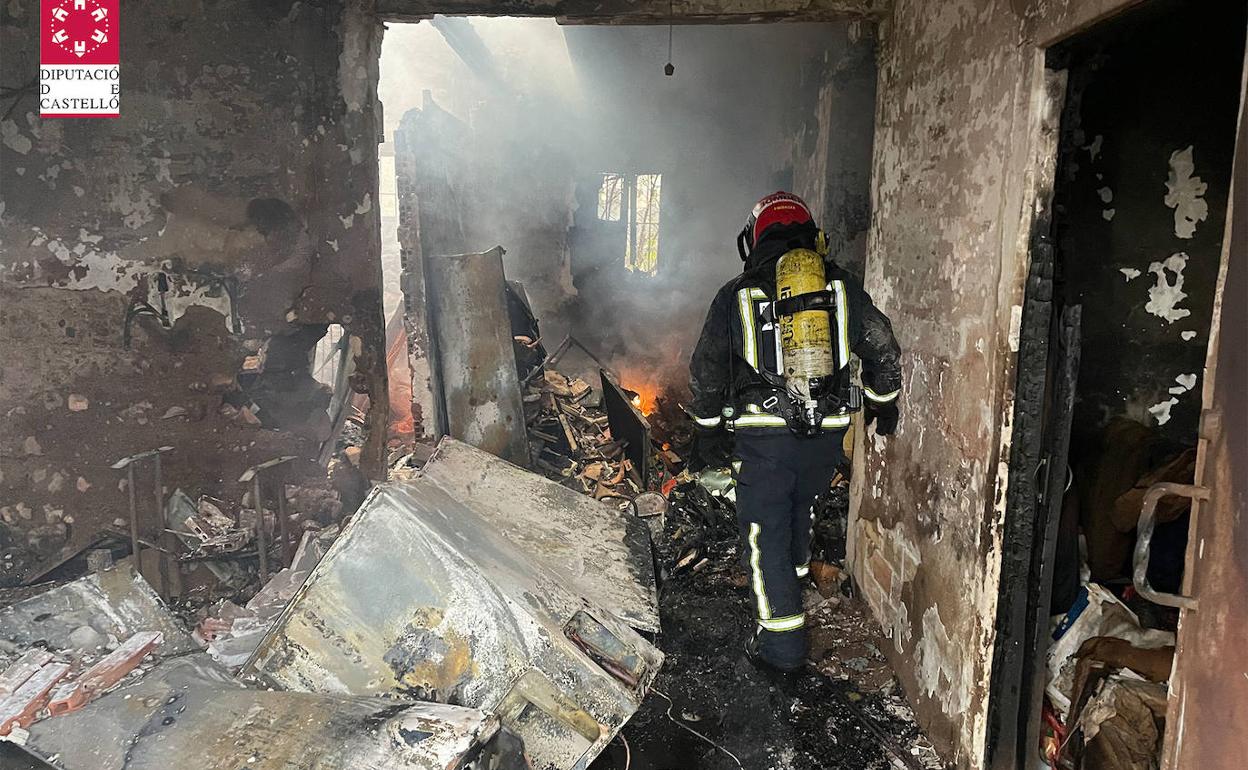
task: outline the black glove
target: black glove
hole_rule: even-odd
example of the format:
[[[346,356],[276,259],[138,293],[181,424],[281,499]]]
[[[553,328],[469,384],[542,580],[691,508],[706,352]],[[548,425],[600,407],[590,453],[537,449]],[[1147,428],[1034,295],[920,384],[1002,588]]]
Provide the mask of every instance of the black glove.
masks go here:
[[[695,472],[707,467],[720,467],[730,464],[733,446],[732,436],[723,426],[712,429],[698,429],[694,436],[692,457],[690,458],[689,469]]]
[[[895,433],[899,418],[899,410],[895,402],[880,404],[868,402],[866,406],[865,417],[865,425],[870,426],[874,423],[876,435],[886,436]]]

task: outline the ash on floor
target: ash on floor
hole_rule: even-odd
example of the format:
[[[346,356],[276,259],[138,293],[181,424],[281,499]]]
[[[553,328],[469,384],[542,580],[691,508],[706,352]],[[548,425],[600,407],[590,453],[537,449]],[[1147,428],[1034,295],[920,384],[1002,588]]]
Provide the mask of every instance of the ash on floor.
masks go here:
[[[753,626],[743,572],[738,563],[737,534],[730,501],[711,497],[694,483],[676,489],[663,532],[655,541],[664,577],[659,596],[663,632],[656,642],[668,656],[654,689],[622,733],[627,746],[619,739],[591,766],[591,770],[718,770],[740,767],[746,770],[814,770],[826,768],[937,770],[943,766],[922,735],[881,651],[884,638],[861,602],[847,595],[842,574],[830,565],[806,596],[811,643],[811,665],[795,681],[778,683],[749,663],[742,652]],[[845,516],[844,488],[835,490],[819,518]],[[821,531],[839,529],[821,520]]]

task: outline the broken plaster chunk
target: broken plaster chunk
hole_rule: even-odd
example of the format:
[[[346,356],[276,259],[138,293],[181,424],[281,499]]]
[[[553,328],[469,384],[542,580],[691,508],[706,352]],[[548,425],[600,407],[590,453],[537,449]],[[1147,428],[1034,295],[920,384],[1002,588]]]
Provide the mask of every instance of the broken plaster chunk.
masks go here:
[[[1107,208],[1102,210],[1102,217],[1107,221],[1112,221],[1116,213],[1116,209],[1112,208]]]
[[[1175,377],[1177,383],[1186,390],[1190,390],[1193,389],[1198,379],[1197,375],[1193,373],[1189,374],[1181,374]]]
[[[92,652],[104,646],[107,640],[105,636],[89,625],[83,625],[71,632],[69,636],[69,640],[74,649],[85,652]]]
[[[1190,341],[1197,336],[1197,332],[1192,330],[1182,331],[1180,337],[1185,341]]]
[[[1133,268],[1120,268],[1119,272],[1123,274],[1125,278],[1128,282],[1140,276],[1142,273],[1139,269]]]
[[[239,422],[254,426],[259,426],[261,423],[260,419],[256,416],[252,408],[247,406],[245,406],[238,409],[237,417]]]

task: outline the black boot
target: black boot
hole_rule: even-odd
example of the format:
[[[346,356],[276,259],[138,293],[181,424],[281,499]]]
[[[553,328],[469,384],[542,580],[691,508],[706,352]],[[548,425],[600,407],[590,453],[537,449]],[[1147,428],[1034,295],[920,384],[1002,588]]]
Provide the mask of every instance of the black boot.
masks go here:
[[[760,639],[761,629],[756,629],[747,640],[745,647],[745,653],[748,660],[756,667],[767,672],[788,675],[798,674],[806,667],[804,662],[789,666],[782,666],[768,660],[761,653],[760,646]]]

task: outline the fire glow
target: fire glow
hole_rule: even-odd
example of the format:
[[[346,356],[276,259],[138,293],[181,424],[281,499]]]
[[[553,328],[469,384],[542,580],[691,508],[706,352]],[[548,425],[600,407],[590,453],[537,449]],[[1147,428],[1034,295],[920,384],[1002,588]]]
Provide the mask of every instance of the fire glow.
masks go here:
[[[625,385],[624,388],[631,393],[631,403],[644,415],[649,415],[654,412],[657,406],[658,389],[649,383],[643,384],[633,384]]]

